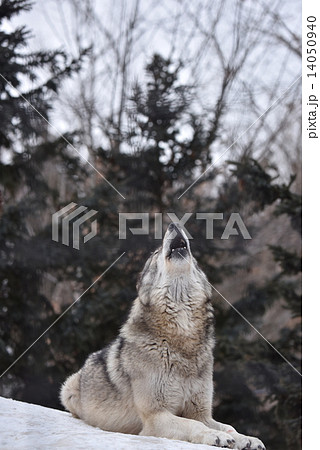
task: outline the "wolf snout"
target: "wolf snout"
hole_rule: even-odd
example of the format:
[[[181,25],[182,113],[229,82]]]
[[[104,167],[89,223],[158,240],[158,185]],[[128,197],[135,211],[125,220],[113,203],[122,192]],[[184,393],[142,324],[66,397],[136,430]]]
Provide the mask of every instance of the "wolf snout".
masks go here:
[[[177,223],[170,223],[168,227],[168,232],[170,232],[170,238],[174,238],[177,235],[182,235],[186,236],[183,238],[187,240],[187,237],[183,231],[182,227]]]
[[[172,256],[187,256],[189,250],[189,246],[188,239],[185,233],[179,224],[171,223],[169,224],[165,239],[167,242],[167,256],[170,260]]]
[[[179,225],[174,223],[170,223],[168,227],[169,232],[170,231],[173,231],[175,229],[179,229]]]

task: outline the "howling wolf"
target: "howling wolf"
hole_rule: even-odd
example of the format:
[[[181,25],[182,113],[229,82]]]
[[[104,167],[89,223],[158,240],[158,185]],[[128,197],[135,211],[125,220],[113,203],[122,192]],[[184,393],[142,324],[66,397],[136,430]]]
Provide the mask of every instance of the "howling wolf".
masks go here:
[[[152,253],[146,263],[137,283],[138,296],[135,300],[127,321],[122,327],[118,337],[105,348],[90,355],[81,369],[66,380],[61,390],[61,402],[73,415],[82,419],[87,423],[108,431],[161,437],[237,449],[266,449],[259,439],[239,434],[232,426],[219,423],[212,418],[213,380],[213,310],[211,300],[211,286],[192,255],[188,239],[181,226],[171,223],[167,230],[161,247]]]

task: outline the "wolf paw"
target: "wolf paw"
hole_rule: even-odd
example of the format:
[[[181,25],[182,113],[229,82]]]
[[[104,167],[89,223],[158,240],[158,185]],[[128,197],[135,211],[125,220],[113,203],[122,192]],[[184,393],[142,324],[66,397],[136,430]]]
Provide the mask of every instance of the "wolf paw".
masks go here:
[[[266,449],[262,441],[257,438],[248,436],[240,435],[236,436],[233,436],[236,442],[235,447],[235,449],[240,450],[249,450],[247,449],[254,450],[266,450]]]
[[[208,430],[194,436],[192,440],[193,444],[194,443],[219,446],[220,447],[233,449],[235,445],[235,440],[228,433],[212,430]]]

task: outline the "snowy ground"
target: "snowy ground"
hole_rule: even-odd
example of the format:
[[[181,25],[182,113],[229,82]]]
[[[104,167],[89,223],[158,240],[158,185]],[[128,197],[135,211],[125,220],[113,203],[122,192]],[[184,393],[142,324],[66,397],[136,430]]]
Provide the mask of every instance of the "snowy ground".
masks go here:
[[[69,413],[0,397],[0,449],[45,449],[49,448],[92,449],[129,450],[129,449],[146,450],[220,450],[216,447],[192,444],[185,442],[158,438],[137,436],[106,432],[90,426],[79,420],[72,417]]]

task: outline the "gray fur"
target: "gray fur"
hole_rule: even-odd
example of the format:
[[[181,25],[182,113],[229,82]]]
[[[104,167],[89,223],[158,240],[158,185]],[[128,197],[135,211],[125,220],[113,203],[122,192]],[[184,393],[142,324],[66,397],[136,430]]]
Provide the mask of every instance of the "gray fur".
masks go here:
[[[214,339],[213,320],[213,310],[211,302],[211,286],[192,255],[187,237],[179,226],[171,224],[166,232],[162,246],[152,254],[146,263],[137,284],[138,296],[134,302],[128,319],[121,329],[118,337],[106,348],[90,355],[81,370],[67,379],[61,390],[61,400],[66,409],[89,424],[109,431],[162,437],[231,448],[264,449],[263,443],[259,439],[241,435],[232,427],[215,421],[212,417],[213,384],[212,380]]]

